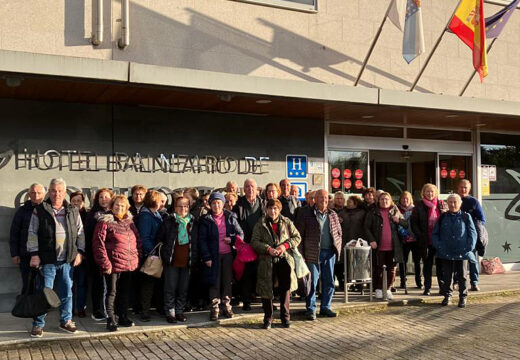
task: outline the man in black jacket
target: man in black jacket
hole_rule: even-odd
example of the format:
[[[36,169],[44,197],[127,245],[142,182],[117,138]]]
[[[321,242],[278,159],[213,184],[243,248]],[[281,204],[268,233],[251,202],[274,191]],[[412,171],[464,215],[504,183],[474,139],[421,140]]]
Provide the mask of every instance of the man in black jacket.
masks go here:
[[[66,191],[66,185],[64,179],[52,179],[48,191],[49,199],[36,206],[32,215],[28,231],[27,250],[31,257],[29,266],[37,268],[41,267],[41,271],[43,275],[43,286],[53,288],[56,278],[58,294],[62,302],[60,309],[60,330],[70,333],[76,333],[76,327],[72,320],[72,285],[73,267],[80,265],[85,248],[85,240],[81,218],[78,209],[65,201]],[[42,337],[46,314],[34,318],[31,337]]]
[[[289,219],[294,222],[295,220],[297,209],[301,207],[301,203],[294,195],[290,195],[291,189],[291,184],[289,179],[282,179],[279,184],[281,189],[281,195],[279,199],[282,204],[282,209],[281,214]]]
[[[250,243],[252,238],[253,228],[262,216],[262,200],[258,195],[257,184],[255,180],[251,179],[247,179],[244,183],[244,191],[245,195],[239,198],[232,211],[237,214],[239,224],[244,233],[244,240],[246,243]],[[256,287],[256,271],[257,261],[246,263],[242,279],[241,278],[240,285],[244,311],[251,310],[251,303]]]
[[[34,182],[29,188],[28,194],[29,198],[15,213],[11,226],[10,233],[10,251],[13,263],[19,265],[22,278],[22,293],[26,291],[28,277],[30,270],[30,257],[27,251],[27,246],[28,230],[31,218],[34,208],[43,201],[45,194],[45,189],[43,185]]]

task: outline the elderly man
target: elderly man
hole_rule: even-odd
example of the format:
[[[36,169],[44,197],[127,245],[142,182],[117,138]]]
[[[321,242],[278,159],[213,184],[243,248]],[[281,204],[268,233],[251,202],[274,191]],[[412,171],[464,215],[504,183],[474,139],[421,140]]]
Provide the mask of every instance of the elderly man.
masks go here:
[[[29,272],[30,272],[30,257],[27,251],[27,245],[28,231],[30,222],[34,208],[43,201],[45,194],[45,190],[43,185],[34,182],[29,188],[28,197],[30,198],[20,207],[17,210],[12,221],[10,232],[10,251],[13,263],[19,266],[22,278],[22,294],[26,290]]]
[[[238,185],[233,181],[228,181],[226,184],[225,192],[228,193],[234,193],[238,194]]]
[[[461,211],[462,200],[458,194],[450,194],[447,199],[448,207],[449,211],[441,215],[434,228],[432,235],[432,242],[433,246],[436,250],[436,258],[442,261],[443,275],[442,291],[445,296],[441,304],[446,307],[451,301],[452,292],[451,285],[454,274],[458,283],[459,295],[459,301],[458,306],[463,309],[466,305],[466,298],[467,294],[466,281],[463,265],[463,261],[474,259],[474,255],[473,250],[475,247],[477,236],[476,230],[472,218],[468,213]]]
[[[259,221],[263,214],[262,207],[262,200],[258,195],[257,184],[254,179],[246,179],[244,183],[244,196],[240,197],[232,210],[238,217],[239,224],[244,233],[244,240],[247,244],[251,242],[253,230],[257,222]],[[256,268],[257,264],[256,261],[246,263],[243,275],[239,284],[241,291],[243,306],[243,310],[247,311],[251,310],[251,303],[256,287]]]
[[[474,257],[475,258],[469,259],[469,267],[471,287],[470,291],[478,291],[481,289],[478,287],[479,277],[479,264],[477,251],[480,246],[480,255],[484,256],[485,245],[487,245],[487,232],[484,226],[486,220],[484,214],[482,207],[478,200],[470,195],[471,187],[471,182],[465,178],[459,182],[458,191],[457,191],[462,200],[461,210],[468,213],[471,216],[477,231],[477,249],[473,249]]]
[[[60,312],[60,324],[59,329],[69,333],[76,333],[76,327],[72,320],[72,288],[73,268],[81,263],[85,247],[85,240],[81,218],[77,208],[67,203],[65,199],[66,193],[66,184],[64,179],[51,179],[48,192],[49,198],[34,209],[30,222],[28,233],[27,250],[31,257],[29,266],[41,269],[43,276],[43,286],[53,288],[55,279],[57,279],[57,290],[61,301]],[[42,337],[46,314],[34,318],[31,337]]]
[[[315,205],[312,207],[306,207],[301,209],[296,222],[296,226],[300,233],[302,240],[299,247],[311,273],[311,288],[306,300],[306,315],[308,320],[316,320],[316,287],[321,275],[322,292],[321,293],[320,316],[335,317],[336,313],[331,310],[331,304],[334,291],[334,265],[337,259],[340,255],[342,243],[342,231],[339,218],[335,212],[328,209],[328,192],[325,190],[318,190],[315,194]]]
[[[282,208],[281,215],[282,215],[288,218],[292,221],[294,221],[297,210],[301,206],[301,202],[294,196],[290,194],[291,190],[291,182],[287,179],[284,179],[279,182],[281,193],[279,199],[282,204]]]

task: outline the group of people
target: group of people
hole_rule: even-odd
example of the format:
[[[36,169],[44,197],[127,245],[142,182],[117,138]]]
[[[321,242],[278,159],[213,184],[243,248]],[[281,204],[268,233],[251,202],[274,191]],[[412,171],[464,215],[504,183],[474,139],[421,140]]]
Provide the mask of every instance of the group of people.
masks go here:
[[[462,259],[470,260],[472,290],[478,290],[478,264],[475,249],[478,229],[485,221],[479,202],[469,195],[470,183],[466,180],[461,181],[458,194],[449,195],[447,205],[439,199],[436,186],[428,183],[422,188],[422,200],[414,207],[411,193],[404,192],[395,206],[389,193],[369,188],[363,190],[362,198],[352,194],[347,200],[341,191],[331,195],[324,189],[308,192],[303,203],[297,199],[297,191],[287,178],[259,189],[255,179],[246,179],[240,197],[238,185],[231,180],[223,190],[201,195],[194,187],[171,193],[172,203],[168,204],[168,194],[138,185],[132,187],[130,196],[115,194],[108,188],[98,189],[91,201],[92,206],[88,212],[85,207],[85,195],[80,192],[70,193],[68,202],[65,180],[51,179],[47,194],[42,184],[30,185],[28,199],[16,212],[12,223],[10,247],[13,262],[20,267],[23,282],[22,293],[27,289],[29,274],[40,268],[41,287],[56,287],[61,300],[59,329],[71,333],[76,332],[72,309],[80,317],[86,317],[87,294],[90,286],[92,319],[106,322],[108,331],[135,325],[128,315],[130,307],[145,322],[151,319],[151,309],[155,308],[169,323],[186,322],[186,310],[210,308],[209,320],[216,321],[220,317],[233,317],[233,306],[242,302],[243,311],[249,311],[256,296],[260,296],[264,313],[263,328],[270,329],[274,319],[274,299],[279,296],[281,325],[290,328],[290,295],[297,290],[306,300],[306,319],[315,320],[317,313],[317,285],[321,281],[319,316],[336,317],[331,305],[335,289],[335,276],[341,279],[342,248],[350,239],[366,238],[374,252],[374,278],[376,298],[391,298],[397,263],[405,266],[411,251],[415,268],[416,285],[422,288],[420,260],[423,260],[424,294],[429,296],[432,283],[432,268],[435,259],[438,282],[447,305],[451,298],[451,279],[457,278],[460,295],[459,306],[465,305],[466,289]],[[145,258],[159,256],[164,267],[159,279],[139,271]],[[31,336],[42,337],[46,314],[34,318]],[[294,270],[303,263],[308,269],[307,281],[299,281]],[[388,289],[382,289],[383,264],[388,272]],[[401,270],[401,286],[407,280],[404,266]]]

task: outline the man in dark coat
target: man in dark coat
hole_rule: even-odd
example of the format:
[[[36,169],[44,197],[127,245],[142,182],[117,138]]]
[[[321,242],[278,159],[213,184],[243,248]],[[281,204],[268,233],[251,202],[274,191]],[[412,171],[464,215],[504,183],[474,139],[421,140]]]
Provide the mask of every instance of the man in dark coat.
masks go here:
[[[29,198],[22,206],[18,208],[12,221],[10,232],[10,251],[13,263],[19,265],[22,278],[22,294],[26,290],[29,272],[30,272],[30,257],[27,251],[27,247],[28,229],[34,208],[43,201],[45,194],[45,189],[43,185],[37,183],[30,185],[28,194]]]
[[[342,231],[339,218],[335,212],[328,209],[328,192],[325,190],[317,190],[315,196],[315,205],[312,207],[302,208],[296,221],[296,226],[301,236],[302,240],[299,247],[304,258],[311,273],[311,288],[306,300],[306,314],[308,320],[316,320],[316,287],[321,275],[322,288],[320,310],[320,316],[335,317],[336,313],[331,310],[331,304],[334,291],[334,266],[336,259],[340,256],[342,241]]]
[[[290,194],[291,190],[291,184],[289,179],[284,179],[279,182],[281,192],[281,196],[278,198],[282,205],[282,210],[280,214],[288,218],[292,221],[294,221],[296,216],[297,209],[301,207],[301,202],[294,196]]]

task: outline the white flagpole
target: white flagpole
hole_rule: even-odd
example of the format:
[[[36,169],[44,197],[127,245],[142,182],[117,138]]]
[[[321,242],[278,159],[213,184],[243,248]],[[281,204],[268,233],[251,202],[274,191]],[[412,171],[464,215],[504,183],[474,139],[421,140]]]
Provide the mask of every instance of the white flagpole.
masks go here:
[[[432,57],[440,43],[452,19],[462,0],[459,0],[459,1],[448,21],[442,32],[429,55],[419,73],[413,83],[409,91],[413,92],[418,82],[429,63]]]

